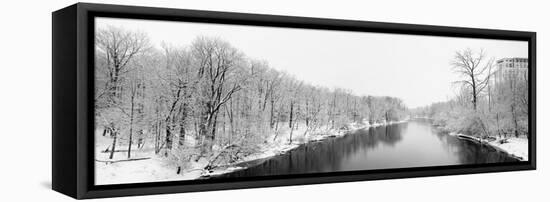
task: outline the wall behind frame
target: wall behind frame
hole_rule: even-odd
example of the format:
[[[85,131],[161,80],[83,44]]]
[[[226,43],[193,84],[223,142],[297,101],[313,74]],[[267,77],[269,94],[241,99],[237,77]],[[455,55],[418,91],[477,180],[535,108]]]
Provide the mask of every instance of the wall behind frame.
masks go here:
[[[537,69],[538,123],[538,160],[537,171],[467,175],[346,183],[194,193],[117,198],[112,201],[216,201],[223,202],[240,201],[338,201],[342,200],[403,201],[413,200],[436,201],[467,201],[471,200],[512,201],[547,198],[546,188],[550,183],[542,179],[550,178],[548,155],[550,150],[544,143],[549,141],[545,134],[550,132],[546,123],[550,109],[540,103],[549,102],[548,94],[542,90],[550,87],[550,80],[540,79],[550,76],[545,67],[550,65],[550,59],[542,57],[550,54],[550,28],[544,20],[550,17],[544,1],[481,1],[469,0],[444,2],[433,0],[368,2],[364,1],[294,1],[288,0],[252,1],[195,0],[185,1],[126,1],[88,1],[92,3],[112,3],[145,6],[151,6],[271,14],[406,23],[533,31],[537,31],[538,53]],[[54,2],[32,1],[2,2],[3,11],[0,18],[2,26],[0,41],[2,54],[0,88],[2,95],[0,102],[0,123],[2,127],[0,153],[3,167],[0,173],[0,187],[5,191],[0,198],[9,199],[67,201],[71,199],[51,190],[51,63],[51,12],[77,2],[65,0],[59,0]]]

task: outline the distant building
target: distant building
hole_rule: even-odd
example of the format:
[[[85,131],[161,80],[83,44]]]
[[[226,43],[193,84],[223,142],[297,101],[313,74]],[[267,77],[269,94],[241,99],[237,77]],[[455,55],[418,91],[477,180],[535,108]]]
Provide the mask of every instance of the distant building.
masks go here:
[[[519,79],[526,78],[528,70],[528,59],[526,58],[503,58],[496,61],[496,70],[494,76],[494,82],[497,84],[510,79],[518,80]]]

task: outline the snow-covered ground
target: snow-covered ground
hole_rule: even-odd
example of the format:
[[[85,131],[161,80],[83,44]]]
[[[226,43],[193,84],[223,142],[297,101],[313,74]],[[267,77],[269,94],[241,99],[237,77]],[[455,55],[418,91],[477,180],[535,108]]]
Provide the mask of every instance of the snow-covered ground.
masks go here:
[[[113,163],[95,162],[95,183],[98,185],[111,184],[151,182],[165,181],[186,180],[196,179],[201,176],[202,171],[200,170],[189,171],[182,174],[177,174],[174,166],[169,166],[165,158],[155,157],[146,160],[130,161]]]
[[[153,143],[148,142],[140,149],[134,143],[131,154],[131,159],[141,159],[143,160],[124,161],[119,160],[128,160],[127,156],[127,152],[121,151],[115,152],[113,158],[109,159],[109,152],[104,152],[105,149],[112,144],[112,139],[108,135],[103,137],[101,131],[96,131],[95,142],[95,184],[100,185],[113,184],[166,181],[181,180],[186,180],[195,179],[201,176],[201,170],[190,170],[182,174],[177,174],[176,166],[172,164],[166,158],[155,155]],[[116,150],[127,150],[126,139],[119,139]],[[203,161],[191,162],[190,167],[199,167],[207,164]]]
[[[181,173],[177,174],[177,166],[172,162],[168,160],[164,157],[160,157],[154,154],[152,143],[148,143],[141,149],[134,148],[132,151],[132,159],[141,158],[146,158],[148,159],[110,163],[108,162],[127,159],[127,152],[115,152],[114,159],[109,159],[109,153],[102,152],[107,146],[111,144],[112,139],[108,136],[102,136],[101,132],[97,130],[95,144],[96,144],[95,181],[96,185],[111,184],[119,184],[166,181],[190,180],[208,176],[219,175],[246,168],[237,166],[245,162],[255,161],[283,154],[303,144],[316,141],[322,141],[329,138],[341,137],[354,131],[362,129],[406,122],[407,121],[401,121],[397,122],[388,122],[376,123],[371,125],[366,122],[349,124],[345,128],[339,129],[326,129],[329,127],[323,126],[306,132],[306,127],[300,127],[299,129],[292,131],[292,144],[289,143],[290,135],[290,129],[286,128],[279,130],[278,135],[274,134],[267,138],[268,141],[260,145],[260,151],[247,156],[238,161],[231,164],[222,166],[210,172],[202,169],[208,164],[208,160],[202,158],[197,162],[191,161]],[[116,149],[128,149],[124,146],[124,140],[119,140],[123,143]]]
[[[524,161],[528,161],[528,139],[522,137],[518,138],[514,137],[509,137],[507,138],[498,138],[489,140],[487,139],[482,139],[481,142],[485,144],[489,145],[499,150],[507,153],[517,159]],[[480,138],[472,136],[458,133],[451,132],[450,135],[456,136],[460,136],[477,140]]]
[[[488,144],[509,154],[523,161],[528,161],[528,139],[526,138],[517,138],[513,137],[511,138],[498,138],[497,140],[488,142]]]

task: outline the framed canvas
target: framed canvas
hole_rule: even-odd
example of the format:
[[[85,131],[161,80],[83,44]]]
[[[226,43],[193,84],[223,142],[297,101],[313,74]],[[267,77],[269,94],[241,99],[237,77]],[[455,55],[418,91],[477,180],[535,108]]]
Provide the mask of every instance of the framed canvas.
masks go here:
[[[79,3],[53,12],[53,161],[52,186],[54,190],[75,198],[91,198],[322,183],[526,170],[536,169],[536,32],[528,32],[388,23],[159,8]]]

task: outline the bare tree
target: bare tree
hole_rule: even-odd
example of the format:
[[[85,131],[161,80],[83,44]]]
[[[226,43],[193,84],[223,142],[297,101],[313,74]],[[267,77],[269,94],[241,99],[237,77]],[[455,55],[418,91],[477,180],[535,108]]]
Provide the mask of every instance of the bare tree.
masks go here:
[[[109,80],[107,84],[108,92],[113,96],[117,95],[119,90],[119,83],[121,75],[127,72],[127,66],[134,56],[148,49],[149,47],[149,39],[144,33],[138,32],[127,31],[123,29],[111,26],[104,29],[98,29],[98,33],[96,35],[96,43],[97,53],[101,55],[105,58],[107,72]],[[98,95],[102,97],[102,94]]]
[[[266,100],[264,103],[264,107],[265,109],[265,104],[268,98],[269,100],[270,105],[269,124],[270,128],[273,129],[275,128],[275,110],[276,104],[280,99],[280,90],[281,82],[283,78],[284,75],[278,72],[279,71],[273,71],[273,69],[270,73],[270,77],[267,85]]]
[[[128,147],[127,158],[131,158],[132,141],[134,125],[134,118],[136,103],[136,99],[138,92],[141,87],[140,81],[136,80],[131,80],[130,83],[129,87],[130,95],[129,94],[130,100],[130,126],[129,130]]]
[[[163,86],[165,106],[166,111],[164,115],[165,131],[165,140],[166,149],[171,151],[173,144],[174,129],[179,125],[179,145],[182,145],[185,138],[185,129],[189,112],[190,99],[194,90],[193,86],[197,84],[197,80],[192,75],[192,71],[191,58],[188,52],[183,48],[171,47],[167,45],[163,45],[165,60],[165,70],[160,78],[163,82]],[[168,155],[167,150],[165,154]]]
[[[197,73],[200,101],[201,111],[199,127],[199,134],[205,138],[204,147],[206,151],[210,151],[215,138],[218,113],[221,107],[232,98],[233,94],[241,90],[241,82],[230,78],[234,75],[232,71],[238,67],[242,61],[242,57],[241,53],[226,42],[216,38],[199,37],[193,43],[191,49],[193,55],[197,66]]]
[[[95,74],[104,72],[106,80],[103,88],[96,87],[96,94],[95,98],[96,104],[100,108],[96,108],[99,112],[108,113],[109,120],[104,122],[104,133],[109,132],[113,138],[112,145],[110,149],[111,153],[109,158],[113,158],[117,140],[119,137],[121,120],[120,117],[124,115],[123,103],[121,95],[121,84],[123,80],[123,75],[127,73],[132,69],[128,67],[137,54],[145,52],[149,46],[149,39],[145,34],[138,32],[134,32],[115,27],[99,28],[95,39],[96,43],[96,60],[100,62]],[[121,109],[113,112],[107,112],[113,107]],[[128,151],[128,158],[130,155],[130,151]],[[118,112],[123,114],[114,114]],[[96,103],[104,103],[99,105]],[[101,83],[99,80],[97,83]]]
[[[494,59],[490,59],[483,64],[482,63],[485,59],[486,55],[482,49],[478,53],[474,53],[471,49],[467,49],[461,52],[457,51],[451,64],[455,72],[461,75],[463,79],[455,82],[469,87],[471,91],[471,101],[473,105],[473,109],[477,111],[477,105],[479,96],[487,86],[490,78],[489,73],[489,69],[492,67]]]
[[[289,127],[290,129],[289,144],[291,144],[293,139],[293,132],[296,128],[298,124],[298,120],[297,111],[299,111],[299,102],[301,91],[302,93],[303,82],[299,81],[295,79],[292,79],[290,84],[289,87],[290,87],[289,92],[291,92],[289,100]]]

